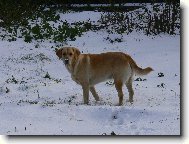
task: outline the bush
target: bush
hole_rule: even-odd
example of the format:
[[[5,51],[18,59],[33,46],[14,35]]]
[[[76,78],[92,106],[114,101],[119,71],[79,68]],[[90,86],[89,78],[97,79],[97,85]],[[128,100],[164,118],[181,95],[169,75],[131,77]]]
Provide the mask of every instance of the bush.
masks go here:
[[[101,27],[107,30],[108,33],[119,33],[117,34],[127,33],[127,34],[133,31],[134,30],[138,31],[142,31],[147,35],[152,34],[157,35],[161,33],[176,34],[176,29],[180,29],[180,10],[179,3],[173,2],[169,2],[171,3],[152,4],[152,7],[144,7],[142,8],[129,13],[123,12],[107,12],[101,15],[101,17],[99,21],[101,23]]]
[[[128,34],[134,30],[139,31],[143,31],[146,35],[152,34],[156,35],[162,33],[175,34],[177,28],[180,29],[180,14],[179,3],[164,3],[161,5],[153,4],[152,8],[144,7],[134,11],[130,12],[120,11],[123,7],[119,9],[115,9],[110,12],[104,12],[101,17],[98,21],[98,25],[94,25],[89,19],[87,22],[77,22],[69,24],[67,21],[61,21],[60,16],[57,11],[61,12],[65,12],[70,9],[64,5],[49,5],[50,0],[45,1],[47,4],[40,5],[42,1],[25,0],[15,1],[11,2],[10,0],[2,0],[0,3],[0,24],[2,32],[0,35],[0,39],[6,39],[11,42],[16,40],[18,38],[24,38],[24,41],[29,43],[34,40],[41,41],[48,40],[52,42],[66,43],[68,41],[74,41],[78,35],[80,37],[83,33],[90,30],[94,31],[98,31],[104,29],[110,34],[114,33],[121,34],[125,33]],[[54,25],[50,24],[52,21],[56,23],[62,23],[55,27]],[[113,40],[114,41],[121,42],[121,39]]]
[[[76,37],[77,36],[81,36],[83,32],[87,31],[91,28],[91,24],[89,22],[85,23],[81,22],[82,23],[74,23],[70,24],[66,21],[60,21],[60,16],[56,13],[56,9],[50,7],[48,8],[39,7],[37,12],[26,19],[23,19],[21,23],[18,24],[20,25],[14,24],[8,27],[5,27],[7,34],[2,34],[1,38],[3,38],[9,35],[9,41],[16,41],[15,37],[23,37],[25,42],[32,42],[32,40],[40,40],[38,41],[49,40],[55,42],[65,42],[69,40],[75,41]],[[52,21],[56,23],[58,21],[62,23],[62,24],[57,27],[53,26],[55,25],[50,25],[50,21],[51,23]]]
[[[112,33],[116,33],[120,34],[125,33],[129,33],[133,31],[133,25],[132,20],[131,22],[127,14],[128,13],[122,12],[109,12],[111,13],[107,12],[109,13],[104,13],[101,17],[99,21],[101,23],[101,27],[105,28],[107,31],[107,32],[111,34]]]

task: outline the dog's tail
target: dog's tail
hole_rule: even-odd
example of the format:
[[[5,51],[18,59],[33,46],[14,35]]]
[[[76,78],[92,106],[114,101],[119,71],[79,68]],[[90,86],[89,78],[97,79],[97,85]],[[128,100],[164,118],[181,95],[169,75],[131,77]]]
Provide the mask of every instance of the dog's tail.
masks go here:
[[[143,69],[137,66],[136,62],[130,57],[130,58],[129,62],[131,67],[135,74],[140,75],[146,75],[152,71],[154,70],[150,67],[145,68]]]

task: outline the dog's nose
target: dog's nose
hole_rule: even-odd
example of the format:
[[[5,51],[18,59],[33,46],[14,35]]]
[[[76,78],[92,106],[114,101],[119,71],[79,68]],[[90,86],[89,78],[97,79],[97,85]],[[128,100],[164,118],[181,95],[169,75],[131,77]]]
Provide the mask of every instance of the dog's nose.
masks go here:
[[[64,59],[64,63],[67,64],[69,63],[69,60],[68,59]]]

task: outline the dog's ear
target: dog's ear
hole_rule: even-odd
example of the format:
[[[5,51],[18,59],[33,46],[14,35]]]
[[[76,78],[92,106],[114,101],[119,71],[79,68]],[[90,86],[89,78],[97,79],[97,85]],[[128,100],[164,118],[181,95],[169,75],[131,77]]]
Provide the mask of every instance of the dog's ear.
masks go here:
[[[64,49],[61,48],[57,50],[56,49],[56,54],[59,58],[60,60],[62,57],[62,50]]]
[[[78,50],[80,49],[74,48],[74,54],[75,52],[76,56],[78,56],[82,53]]]

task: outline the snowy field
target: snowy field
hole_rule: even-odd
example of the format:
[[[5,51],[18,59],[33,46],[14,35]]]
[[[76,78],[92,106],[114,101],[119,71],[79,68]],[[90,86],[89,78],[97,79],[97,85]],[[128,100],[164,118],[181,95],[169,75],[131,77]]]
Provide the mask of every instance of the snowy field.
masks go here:
[[[55,44],[47,42],[37,43],[38,42],[26,43],[22,39],[12,42],[4,41],[0,41],[0,100],[0,113],[1,117],[0,124],[0,134],[7,135],[109,135],[113,134],[120,135],[180,135],[180,35],[174,35],[172,36],[164,34],[157,36],[147,36],[141,33],[133,32],[128,35],[123,35],[123,42],[112,43],[106,40],[107,37],[116,38],[121,37],[116,34],[109,34],[104,31],[95,32],[89,31],[74,41],[69,41],[67,46],[75,46],[85,53],[100,53],[110,51],[120,51],[131,55],[138,65],[144,68],[148,66],[152,67],[154,71],[148,75],[140,78],[136,76],[133,83],[134,93],[134,104],[126,103],[128,96],[128,92],[125,86],[123,89],[124,93],[124,102],[123,106],[115,106],[118,102],[117,91],[111,81],[104,82],[96,85],[96,89],[100,97],[100,102],[96,103],[91,94],[89,105],[83,105],[82,88],[72,80],[62,61],[57,58],[54,49],[50,48]],[[94,17],[94,21],[100,17],[99,12],[80,12],[61,15],[61,18],[70,21],[78,21],[78,17],[82,17],[82,21],[86,19]]]

